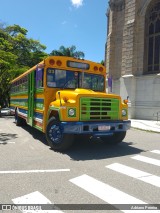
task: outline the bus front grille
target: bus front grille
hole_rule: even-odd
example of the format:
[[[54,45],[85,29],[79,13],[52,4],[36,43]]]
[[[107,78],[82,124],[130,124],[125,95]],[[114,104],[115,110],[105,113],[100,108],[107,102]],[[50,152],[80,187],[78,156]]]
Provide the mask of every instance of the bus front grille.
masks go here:
[[[100,120],[118,120],[119,118],[119,99],[107,98],[90,98],[86,97],[80,99],[80,119],[81,121]]]

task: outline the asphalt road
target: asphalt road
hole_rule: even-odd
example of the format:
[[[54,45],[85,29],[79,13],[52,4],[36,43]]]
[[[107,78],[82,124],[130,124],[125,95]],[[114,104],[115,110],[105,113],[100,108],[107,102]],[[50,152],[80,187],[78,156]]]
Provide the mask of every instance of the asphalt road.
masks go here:
[[[126,137],[122,143],[116,146],[107,145],[99,141],[82,141],[81,139],[74,144],[72,148],[64,153],[55,152],[49,148],[46,144],[45,136],[39,131],[28,126],[22,127],[16,127],[13,117],[2,117],[0,120],[0,204],[8,204],[0,207],[5,213],[10,212],[23,212],[27,213],[34,212],[41,212],[50,213],[53,211],[47,211],[48,207],[52,209],[53,205],[41,206],[38,208],[46,209],[46,211],[31,211],[28,206],[21,206],[23,204],[35,204],[36,209],[38,204],[56,204],[61,210],[56,212],[92,212],[108,212],[107,207],[110,209],[114,206],[104,205],[101,204],[124,204],[120,206],[121,211],[110,210],[109,212],[126,212],[131,208],[149,208],[147,204],[153,204],[150,208],[155,210],[155,205],[160,203],[160,135],[156,133],[152,133],[133,129],[129,130]],[[20,204],[19,210],[11,211],[9,204]]]

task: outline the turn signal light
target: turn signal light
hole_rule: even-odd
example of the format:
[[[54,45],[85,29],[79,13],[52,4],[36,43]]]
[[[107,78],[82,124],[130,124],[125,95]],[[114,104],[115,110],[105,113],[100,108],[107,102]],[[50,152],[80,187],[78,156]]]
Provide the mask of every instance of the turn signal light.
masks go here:
[[[98,71],[98,67],[96,66],[94,66],[94,71]]]
[[[56,62],[57,66],[61,66],[62,64],[63,63],[59,60]]]
[[[100,67],[99,70],[101,72],[103,72],[103,67]]]
[[[49,62],[50,65],[54,65],[55,63],[54,59],[50,59]]]

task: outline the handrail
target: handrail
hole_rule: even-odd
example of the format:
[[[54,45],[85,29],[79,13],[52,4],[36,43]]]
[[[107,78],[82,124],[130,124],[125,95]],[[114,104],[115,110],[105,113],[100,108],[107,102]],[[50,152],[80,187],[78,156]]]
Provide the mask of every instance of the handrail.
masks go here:
[[[157,117],[157,123],[159,121],[160,115],[160,111],[153,113],[153,117]]]

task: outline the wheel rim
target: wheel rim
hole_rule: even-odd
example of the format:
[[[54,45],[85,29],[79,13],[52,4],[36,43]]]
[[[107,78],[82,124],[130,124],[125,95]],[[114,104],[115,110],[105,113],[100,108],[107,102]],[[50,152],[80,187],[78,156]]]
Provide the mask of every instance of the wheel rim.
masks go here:
[[[60,144],[62,140],[62,129],[60,125],[57,125],[55,124],[51,126],[49,130],[49,137],[52,142],[53,143]]]

